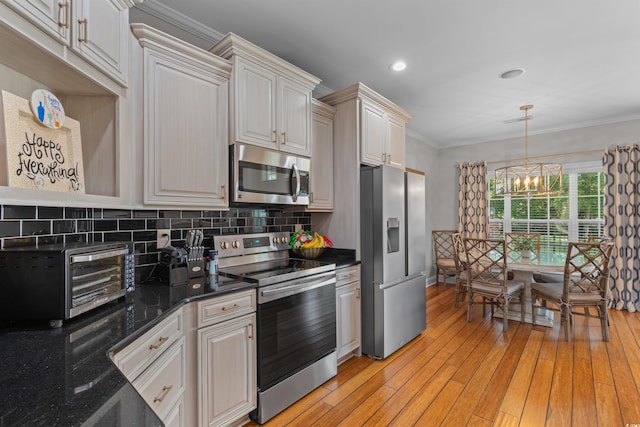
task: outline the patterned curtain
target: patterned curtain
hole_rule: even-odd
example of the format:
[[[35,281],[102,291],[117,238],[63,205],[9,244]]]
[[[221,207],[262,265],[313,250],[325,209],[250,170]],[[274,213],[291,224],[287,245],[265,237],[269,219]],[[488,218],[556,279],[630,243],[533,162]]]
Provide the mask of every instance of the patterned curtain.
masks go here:
[[[605,236],[615,240],[615,245],[610,272],[612,297],[611,306],[619,310],[626,310],[633,312],[640,310],[640,283],[639,279],[640,263],[639,257],[640,239],[640,145],[612,147],[605,151],[603,159],[605,174]]]
[[[487,188],[486,175],[487,171],[485,162],[479,162],[477,163],[463,163],[458,165],[459,171],[459,192],[458,229],[465,238],[486,238],[488,225],[487,210]]]

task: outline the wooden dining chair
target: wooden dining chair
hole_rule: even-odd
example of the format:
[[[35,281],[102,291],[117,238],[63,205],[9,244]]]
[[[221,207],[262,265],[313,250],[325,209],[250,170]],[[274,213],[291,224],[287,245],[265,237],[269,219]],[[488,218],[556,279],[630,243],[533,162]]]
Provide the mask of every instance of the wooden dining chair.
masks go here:
[[[531,288],[533,321],[535,325],[536,313],[536,302],[539,301],[544,305],[549,302],[554,304],[555,310],[561,312],[561,327],[564,327],[566,340],[570,340],[574,314],[590,317],[597,317],[601,323],[603,341],[609,341],[609,324],[607,307],[610,297],[608,290],[610,258],[614,245],[613,241],[606,240],[592,243],[584,242],[570,242],[568,247],[563,280],[561,283],[532,283]],[[588,308],[595,308],[598,314],[593,316]],[[584,308],[583,313],[575,310],[580,308]]]
[[[520,304],[521,312],[521,321],[524,322],[525,316],[524,281],[508,280],[507,259],[504,240],[480,239],[464,239],[465,247],[465,256],[469,273],[467,285],[468,303],[467,321],[471,322],[472,305],[480,303],[484,304],[486,300],[491,300],[492,314],[494,303],[502,309],[503,315],[503,333],[508,331],[508,310],[510,304],[516,297]],[[477,297],[483,297],[482,302],[473,300]]]
[[[456,271],[455,256],[455,251],[453,245],[452,235],[458,232],[455,230],[432,230],[432,236],[434,248],[436,271],[436,283],[440,283],[439,279],[440,273],[442,276],[442,283],[446,283],[447,277],[455,276]]]
[[[467,289],[467,284],[469,276],[466,264],[466,259],[464,251],[464,243],[461,233],[454,233],[452,236],[453,245],[455,253],[454,261],[455,261],[456,280],[455,299],[454,306],[458,307],[460,302],[465,300]]]

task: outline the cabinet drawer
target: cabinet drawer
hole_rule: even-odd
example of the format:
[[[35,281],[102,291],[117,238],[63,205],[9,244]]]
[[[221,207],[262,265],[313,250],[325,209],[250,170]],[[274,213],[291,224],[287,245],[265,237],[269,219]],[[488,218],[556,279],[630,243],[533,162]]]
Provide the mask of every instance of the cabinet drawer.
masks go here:
[[[186,376],[185,369],[185,338],[183,337],[166,351],[137,378],[132,384],[135,388],[161,419],[165,420],[178,401],[182,398],[185,387],[184,382]]]
[[[360,279],[360,265],[357,265],[350,267],[336,270],[336,285],[337,287]]]
[[[116,354],[113,359],[116,365],[130,381],[133,380],[153,362],[162,352],[168,348],[182,336],[184,328],[182,310],[180,309],[129,345],[124,349]]]
[[[242,315],[254,312],[256,309],[256,293],[254,289],[243,291],[209,299],[198,303],[198,327],[210,325]]]

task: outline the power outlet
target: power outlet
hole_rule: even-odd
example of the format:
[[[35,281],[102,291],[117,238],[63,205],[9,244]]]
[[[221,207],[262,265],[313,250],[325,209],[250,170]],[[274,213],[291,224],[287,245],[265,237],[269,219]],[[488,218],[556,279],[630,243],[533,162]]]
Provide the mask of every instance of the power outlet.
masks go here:
[[[159,249],[164,248],[170,246],[171,242],[171,230],[169,229],[158,229],[157,232],[157,248]]]

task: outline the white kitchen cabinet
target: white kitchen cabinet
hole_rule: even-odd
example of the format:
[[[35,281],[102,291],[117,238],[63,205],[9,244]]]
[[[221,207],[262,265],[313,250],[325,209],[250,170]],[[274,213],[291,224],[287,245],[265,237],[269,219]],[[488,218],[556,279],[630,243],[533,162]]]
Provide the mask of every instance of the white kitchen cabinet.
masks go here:
[[[208,51],[231,61],[234,69],[231,79],[230,143],[241,142],[299,155],[311,156],[311,110],[312,91],[320,80],[313,76],[234,34],[230,32]]]
[[[143,24],[132,24],[131,28],[143,48],[143,137],[144,141],[143,158],[143,201],[144,205],[219,208],[228,208],[228,80],[232,69],[229,62]]]
[[[337,347],[337,354],[338,362],[341,363],[352,356],[361,354],[361,307],[360,292],[361,288],[360,279],[360,265],[356,265],[351,267],[342,269],[336,271],[336,305]]]
[[[71,45],[71,28],[53,35],[52,30],[59,31],[57,11],[61,13],[60,18],[65,20],[68,9],[70,20],[72,11],[66,7],[60,8],[57,2],[31,0],[23,1],[0,0],[0,77],[2,89],[28,100],[34,90],[44,88],[55,94],[62,101],[66,116],[78,121],[80,125],[84,171],[84,192],[62,192],[20,188],[9,186],[7,173],[0,173],[0,198],[7,204],[16,204],[50,206],[117,207],[130,205],[132,193],[132,165],[133,151],[131,130],[134,100],[130,92],[110,76],[107,68],[89,61],[82,52],[73,49]],[[92,14],[107,2],[101,1],[90,1]],[[127,28],[124,38],[126,56],[132,38]],[[105,29],[99,24],[88,29],[113,33],[115,29]],[[6,163],[6,146],[0,144],[0,158]],[[127,21],[128,10],[121,9],[122,21]],[[123,73],[127,73],[129,62],[123,63]],[[134,1],[125,1],[117,5],[133,5]],[[103,35],[95,34],[94,41],[101,40]]]
[[[187,364],[189,347],[185,332],[186,324],[182,307],[170,315],[134,341],[113,355],[112,359],[114,363],[131,383],[158,416],[164,421],[166,426],[188,426],[191,418],[185,412],[185,396],[190,395],[187,390],[188,386]]]
[[[219,426],[228,425],[245,418],[249,412],[256,408],[257,382],[257,372],[255,331],[256,326],[255,303],[255,290],[249,290],[215,298],[200,302],[198,308],[198,323],[200,327],[197,332],[198,366],[199,426]],[[254,311],[249,314],[244,314],[248,310]]]
[[[3,0],[4,2],[63,45],[68,46],[81,57],[122,85],[127,86],[129,53],[128,48],[129,27],[128,9],[140,1],[128,0]]]
[[[309,211],[325,211],[329,212],[333,210],[334,206],[333,155],[333,119],[336,109],[317,100],[313,100],[312,131],[312,149],[313,155],[311,159],[310,184],[310,202],[306,210]]]

